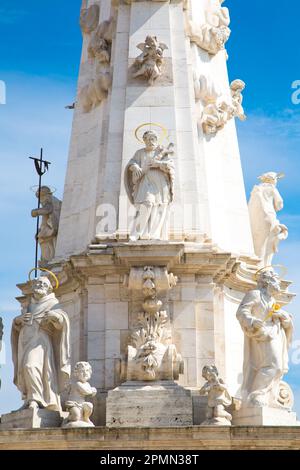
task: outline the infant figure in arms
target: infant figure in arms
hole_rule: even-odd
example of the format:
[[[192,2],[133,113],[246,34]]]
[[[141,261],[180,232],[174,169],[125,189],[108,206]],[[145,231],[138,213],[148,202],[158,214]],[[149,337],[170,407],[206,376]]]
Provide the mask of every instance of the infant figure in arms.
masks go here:
[[[128,196],[131,202],[136,208],[137,211],[132,231],[129,240],[134,241],[141,239],[148,240],[168,240],[168,224],[169,206],[173,200],[174,188],[174,163],[170,156],[174,153],[174,145],[170,144],[168,148],[159,145],[157,132],[150,130],[144,133],[143,138],[145,145],[143,149],[138,150],[134,156],[129,162],[125,170],[125,185]]]

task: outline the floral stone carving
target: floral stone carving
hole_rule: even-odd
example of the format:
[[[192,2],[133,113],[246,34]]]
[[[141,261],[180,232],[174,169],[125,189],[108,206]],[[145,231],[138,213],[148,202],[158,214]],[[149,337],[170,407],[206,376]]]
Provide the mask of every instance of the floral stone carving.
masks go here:
[[[133,268],[130,273],[129,288],[141,288],[144,297],[143,304],[143,311],[138,314],[137,320],[132,334],[128,348],[127,367],[127,380],[153,381],[158,380],[177,380],[183,371],[183,363],[181,355],[177,351],[175,345],[171,343],[172,338],[170,329],[168,313],[162,309],[162,301],[158,299],[158,294],[159,290],[168,290],[176,285],[177,280],[172,274],[168,274],[164,268],[146,266],[143,268]]]

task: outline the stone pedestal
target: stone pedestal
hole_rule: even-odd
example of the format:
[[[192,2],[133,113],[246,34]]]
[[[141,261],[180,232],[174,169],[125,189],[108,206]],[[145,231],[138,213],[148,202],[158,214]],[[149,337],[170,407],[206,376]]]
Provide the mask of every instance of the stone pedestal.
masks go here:
[[[233,424],[238,426],[242,425],[249,426],[298,426],[296,413],[291,411],[287,409],[273,408],[269,407],[243,407],[239,410],[233,412]]]
[[[110,427],[160,427],[189,426],[193,424],[193,415],[192,398],[190,392],[172,381],[160,382],[151,383],[147,382],[127,382],[108,393],[106,413],[106,425]]]
[[[2,415],[1,418],[0,430],[19,429],[46,428],[60,427],[63,420],[63,416],[60,412],[43,409],[36,410],[34,409],[24,409],[26,410],[17,411]]]

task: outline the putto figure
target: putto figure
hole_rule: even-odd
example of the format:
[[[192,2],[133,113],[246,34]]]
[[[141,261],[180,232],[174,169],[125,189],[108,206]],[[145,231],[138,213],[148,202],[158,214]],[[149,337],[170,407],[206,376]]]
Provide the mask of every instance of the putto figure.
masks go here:
[[[280,308],[276,301],[276,297],[280,292],[280,281],[279,277],[272,268],[267,268],[258,273],[257,289],[248,292],[244,298],[237,312],[237,318],[245,335],[244,346],[244,366],[242,390],[241,389],[243,405],[254,406],[284,407],[280,395],[281,379],[288,370],[288,352],[292,339],[293,325],[291,316]]]
[[[279,242],[288,238],[288,228],[277,219],[277,212],[283,209],[283,200],[276,186],[278,182],[285,175],[272,172],[268,172],[259,177],[261,184],[255,185],[252,191],[249,203],[249,207],[250,219],[254,243],[255,254],[262,260],[262,266],[268,266],[272,264],[273,256],[278,252]]]
[[[66,408],[69,413],[69,415],[62,427],[66,428],[83,427],[94,427],[94,424],[89,420],[93,412],[93,404],[86,401],[86,398],[90,398],[95,396],[97,392],[96,388],[90,386],[89,381],[92,375],[92,368],[90,364],[86,362],[78,362],[74,369],[72,380],[69,387],[69,393],[68,400],[66,403]]]
[[[130,239],[133,241],[140,239],[151,239],[168,240],[168,211],[170,203],[173,201],[174,183],[174,163],[170,156],[174,154],[174,145],[171,143],[167,149],[159,145],[157,134],[153,131],[146,131],[143,136],[143,140],[145,144],[145,148],[138,150],[132,160],[130,160],[125,170],[125,185],[129,199],[137,207],[137,213]]]
[[[187,16],[186,26],[188,34],[192,42],[194,42],[200,47],[212,55],[216,55],[219,51],[224,49],[226,43],[230,36],[231,32],[229,27],[230,23],[230,16],[228,8],[222,6],[225,0],[210,0],[209,5],[205,12],[205,21],[201,24],[192,20]]]
[[[134,79],[135,78],[142,76],[148,81],[149,85],[153,85],[156,79],[162,75],[163,55],[164,51],[169,48],[166,44],[159,42],[156,36],[147,36],[145,42],[138,45],[137,48],[142,50],[142,54],[137,57],[134,64],[137,70],[133,75]]]
[[[41,257],[40,264],[45,265],[54,258],[57,235],[58,231],[61,208],[61,201],[54,196],[50,188],[46,186],[42,186],[40,192],[41,207],[36,209],[32,210],[31,214],[33,218],[40,216],[42,217],[42,221],[40,229],[37,236],[41,251]],[[38,197],[38,190],[36,193],[36,197]]]
[[[232,404],[232,398],[228,391],[227,386],[219,376],[218,369],[214,366],[205,366],[202,371],[202,375],[207,381],[200,391],[200,395],[208,397],[208,401],[206,419],[201,425],[231,425],[232,418],[231,414],[224,409]]]
[[[41,277],[32,281],[32,297],[28,308],[23,311],[21,315],[15,318],[13,322],[11,339],[14,368],[14,383],[21,392],[24,403],[22,409],[31,408],[35,409],[42,408],[57,411],[61,411],[60,395],[69,379],[70,372],[69,320],[67,315],[60,307],[49,279],[45,277]]]
[[[244,90],[246,85],[245,82],[239,79],[237,79],[230,83],[231,94],[232,96],[233,116],[231,117],[237,117],[242,121],[246,121],[247,117],[244,110],[242,105],[243,101],[243,97],[242,93]]]

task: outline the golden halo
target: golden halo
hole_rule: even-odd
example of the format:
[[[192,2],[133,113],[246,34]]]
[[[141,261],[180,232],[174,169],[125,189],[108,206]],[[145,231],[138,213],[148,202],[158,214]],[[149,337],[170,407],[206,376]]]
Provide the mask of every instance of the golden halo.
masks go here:
[[[257,283],[258,277],[258,275],[262,272],[263,272],[268,269],[273,268],[281,268],[280,278],[283,279],[285,275],[286,275],[288,271],[286,267],[283,265],[269,265],[262,268],[257,271],[256,272],[253,276],[254,279]]]
[[[46,272],[47,273],[51,275],[55,281],[56,284],[54,290],[57,290],[59,286],[59,281],[56,275],[51,271],[47,269],[43,268],[32,268],[29,272],[28,277],[30,282],[31,280],[32,282],[31,276],[32,272],[37,270],[38,271]]]
[[[162,125],[158,123],[153,123],[149,122],[151,123],[146,123],[142,124],[136,128],[135,133],[135,137],[140,143],[144,143],[143,139],[139,136],[139,132],[142,128],[146,127],[150,127],[149,131],[150,130],[154,130],[154,131],[156,130],[151,128],[154,127],[156,127],[160,129],[160,134],[159,143],[161,143],[166,139],[168,138],[168,130]]]

